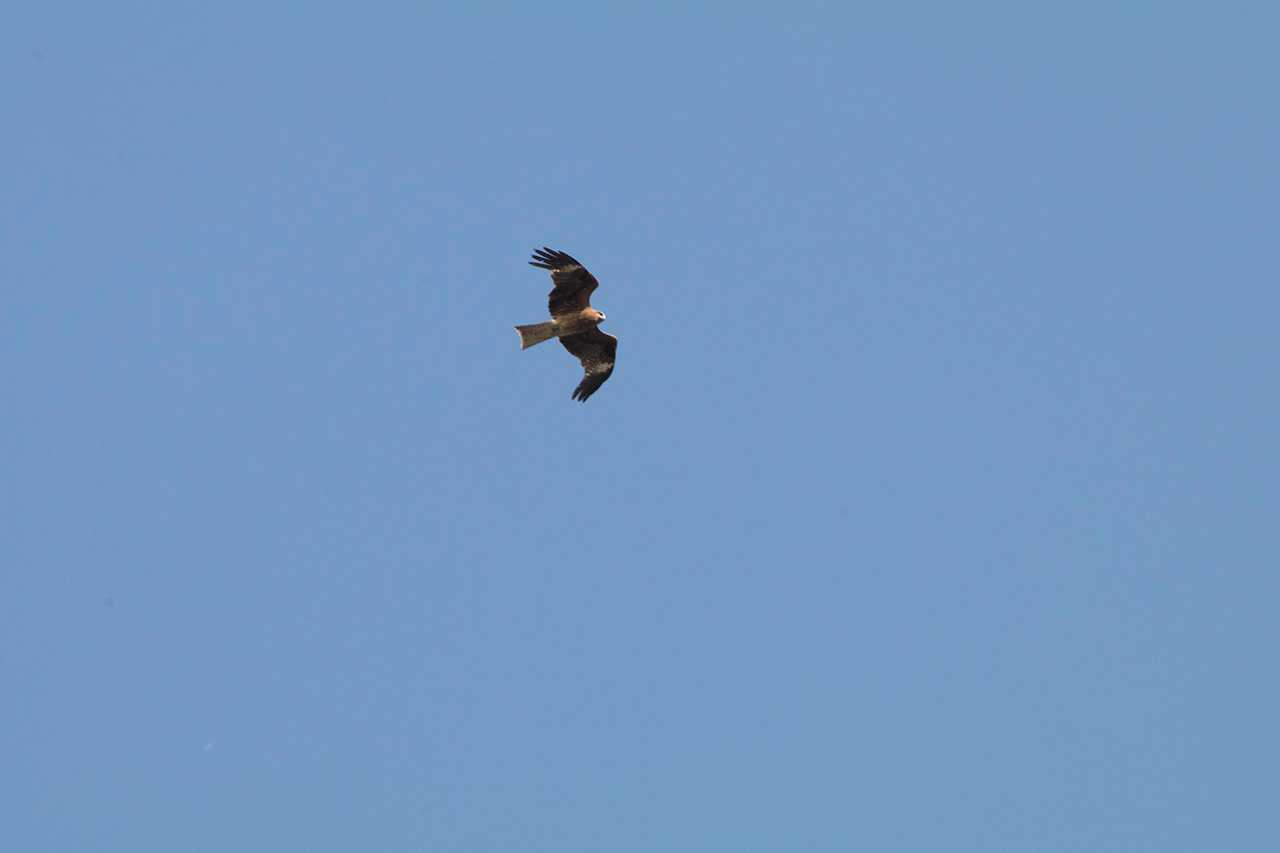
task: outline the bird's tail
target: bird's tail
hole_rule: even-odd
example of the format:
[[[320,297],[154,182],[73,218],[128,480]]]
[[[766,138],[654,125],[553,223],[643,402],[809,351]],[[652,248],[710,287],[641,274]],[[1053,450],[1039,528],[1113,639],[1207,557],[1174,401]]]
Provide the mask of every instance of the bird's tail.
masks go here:
[[[534,324],[514,326],[521,339],[521,349],[526,349],[536,344],[556,337],[555,330],[555,325],[553,321]]]

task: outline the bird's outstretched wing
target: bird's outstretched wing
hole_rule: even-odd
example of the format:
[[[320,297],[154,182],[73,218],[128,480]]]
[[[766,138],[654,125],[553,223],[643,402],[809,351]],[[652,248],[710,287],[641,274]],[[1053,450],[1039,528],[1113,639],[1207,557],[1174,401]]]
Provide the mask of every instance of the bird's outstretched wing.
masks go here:
[[[590,305],[590,295],[598,286],[598,281],[574,258],[563,252],[545,247],[534,252],[530,265],[550,271],[554,286],[549,295],[549,310],[552,317],[583,310]]]
[[[584,402],[607,380],[613,371],[618,339],[602,331],[597,327],[585,332],[560,338],[561,343],[569,352],[580,360],[585,372],[584,378],[572,394],[572,398]]]

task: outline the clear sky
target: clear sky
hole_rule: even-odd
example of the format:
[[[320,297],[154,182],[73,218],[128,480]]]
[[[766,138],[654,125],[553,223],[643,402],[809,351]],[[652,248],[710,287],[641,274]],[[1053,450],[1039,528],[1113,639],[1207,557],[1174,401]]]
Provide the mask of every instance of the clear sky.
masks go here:
[[[1268,851],[1280,849],[1275,820],[1280,477],[1276,268],[1280,133],[1278,14],[1266,5],[1074,4],[1053,13],[979,4],[704,6],[485,6],[122,2],[15,7],[0,25],[0,406],[0,815],[7,851],[222,851]],[[548,277],[525,262],[541,244],[572,252],[602,281],[594,299],[620,343],[614,377],[585,405],[569,400],[581,368],[554,342],[521,353],[512,325],[544,320]]]

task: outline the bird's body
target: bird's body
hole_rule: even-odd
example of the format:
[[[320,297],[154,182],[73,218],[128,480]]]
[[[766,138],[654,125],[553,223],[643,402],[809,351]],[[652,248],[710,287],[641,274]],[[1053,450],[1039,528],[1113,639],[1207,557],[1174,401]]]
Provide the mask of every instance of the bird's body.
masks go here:
[[[604,315],[592,308],[586,308],[581,311],[564,314],[548,322],[515,327],[522,337],[522,349],[526,349],[536,344],[552,338],[578,334],[589,331],[594,328],[604,319]]]
[[[581,362],[585,372],[584,377],[573,393],[573,398],[585,402],[612,374],[618,339],[597,328],[606,315],[590,306],[590,295],[598,286],[596,279],[577,261],[566,253],[545,248],[536,251],[530,264],[550,271],[554,286],[548,297],[552,321],[515,327],[521,338],[522,350],[557,336],[565,348]]]

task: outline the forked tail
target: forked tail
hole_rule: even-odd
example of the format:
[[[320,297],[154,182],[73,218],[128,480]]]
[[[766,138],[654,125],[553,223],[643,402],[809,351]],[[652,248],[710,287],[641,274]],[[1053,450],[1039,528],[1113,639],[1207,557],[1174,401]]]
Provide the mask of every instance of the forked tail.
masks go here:
[[[555,337],[555,322],[550,322],[514,326],[520,336],[522,350]]]

